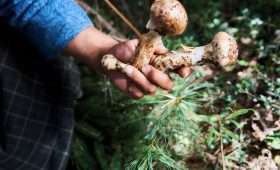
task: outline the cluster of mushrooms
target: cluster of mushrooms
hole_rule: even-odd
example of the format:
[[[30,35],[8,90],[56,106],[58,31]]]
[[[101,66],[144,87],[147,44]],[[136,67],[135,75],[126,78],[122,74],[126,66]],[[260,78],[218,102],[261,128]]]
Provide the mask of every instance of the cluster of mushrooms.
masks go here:
[[[177,36],[182,34],[186,29],[188,22],[188,17],[185,9],[181,3],[177,0],[155,0],[151,7],[150,19],[146,26],[149,32],[140,36],[140,42],[133,62],[127,64],[120,61],[112,55],[110,54],[103,56],[102,61],[102,66],[107,70],[118,70],[123,72],[124,68],[129,64],[130,64],[141,70],[143,66],[149,64],[160,70],[165,72],[172,71],[185,66],[189,67],[201,64],[202,63],[216,63],[225,69],[229,66],[233,65],[236,63],[238,55],[238,48],[236,40],[226,32],[220,32],[216,34],[211,42],[205,46],[193,47],[182,45],[182,47],[175,51],[170,51],[164,54],[155,54],[155,48],[160,44],[162,44],[162,36],[168,35],[169,36]]]

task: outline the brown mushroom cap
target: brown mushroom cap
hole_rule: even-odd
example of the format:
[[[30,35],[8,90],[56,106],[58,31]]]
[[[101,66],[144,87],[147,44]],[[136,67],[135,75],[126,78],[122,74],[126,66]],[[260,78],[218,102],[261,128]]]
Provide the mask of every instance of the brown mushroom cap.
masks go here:
[[[225,32],[220,32],[216,34],[212,42],[211,43],[213,50],[213,56],[222,67],[226,69],[226,67],[230,66],[236,63],[238,56],[238,46],[236,41],[232,36]]]
[[[187,26],[188,19],[186,11],[182,4],[177,0],[155,0],[151,7],[151,14],[150,19],[147,25],[147,29],[154,30],[162,34],[173,36],[182,34],[185,30]]]

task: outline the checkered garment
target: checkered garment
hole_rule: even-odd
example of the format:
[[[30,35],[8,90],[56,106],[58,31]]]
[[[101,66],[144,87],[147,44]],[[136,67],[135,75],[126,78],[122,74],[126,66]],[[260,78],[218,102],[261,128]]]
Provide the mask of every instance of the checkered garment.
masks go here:
[[[0,24],[0,170],[64,170],[68,160],[72,134],[73,134],[73,109],[76,99],[80,94],[79,73],[77,68],[73,63],[70,58],[65,58],[59,57],[55,59],[48,61],[43,57],[39,55],[35,48],[30,45],[18,34],[11,29]]]

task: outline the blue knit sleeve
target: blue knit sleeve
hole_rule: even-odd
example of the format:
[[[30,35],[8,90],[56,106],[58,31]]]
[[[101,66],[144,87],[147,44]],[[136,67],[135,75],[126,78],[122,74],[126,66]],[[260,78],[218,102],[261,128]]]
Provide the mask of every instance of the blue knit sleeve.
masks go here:
[[[41,52],[45,57],[50,58],[57,56],[76,35],[88,27],[92,25],[90,20],[87,15],[74,0],[0,0],[0,16],[8,23],[15,28],[24,34]]]

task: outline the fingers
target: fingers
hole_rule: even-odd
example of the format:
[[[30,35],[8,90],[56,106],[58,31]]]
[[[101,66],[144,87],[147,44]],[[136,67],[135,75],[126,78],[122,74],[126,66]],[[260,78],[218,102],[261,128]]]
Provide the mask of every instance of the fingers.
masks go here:
[[[136,99],[142,98],[144,94],[154,94],[156,90],[157,87],[150,82],[139,70],[134,67],[130,65],[128,65],[124,68],[123,72],[126,74],[124,74],[114,71],[112,73],[112,71],[108,74],[111,80],[121,91],[126,92],[130,96]]]
[[[111,71],[113,72],[110,72],[109,77],[113,84],[120,90],[125,93],[129,96],[135,99],[139,99],[143,97],[144,95],[143,91],[134,83],[127,78],[127,76],[121,73],[115,71]]]
[[[149,65],[147,65],[143,67],[142,71],[147,78],[153,83],[164,89],[169,90],[171,90],[173,86],[173,84],[170,78],[169,77],[169,76],[162,72]]]
[[[126,93],[130,96],[137,99],[141,98],[145,93],[151,94],[155,93],[157,86],[161,87],[163,89],[167,90],[171,90],[173,85],[172,81],[170,80],[169,76],[149,65],[144,67],[141,72],[131,65],[127,65],[123,67],[122,73],[114,71],[110,71],[108,75],[113,83],[122,91]],[[121,43],[114,47],[111,52],[116,58],[125,63],[132,61],[136,51],[139,41],[136,39]],[[156,46],[155,53],[162,54],[168,52],[161,40],[160,40]],[[187,70],[179,70],[180,76],[185,76],[188,74]]]
[[[184,78],[188,76],[192,73],[192,69],[189,67],[184,67],[180,68],[177,72],[182,78]]]
[[[139,70],[134,67],[130,65],[127,65],[124,70],[125,74],[135,83],[140,86],[141,89],[150,94],[151,94],[155,93],[156,89],[156,86],[151,83]]]

